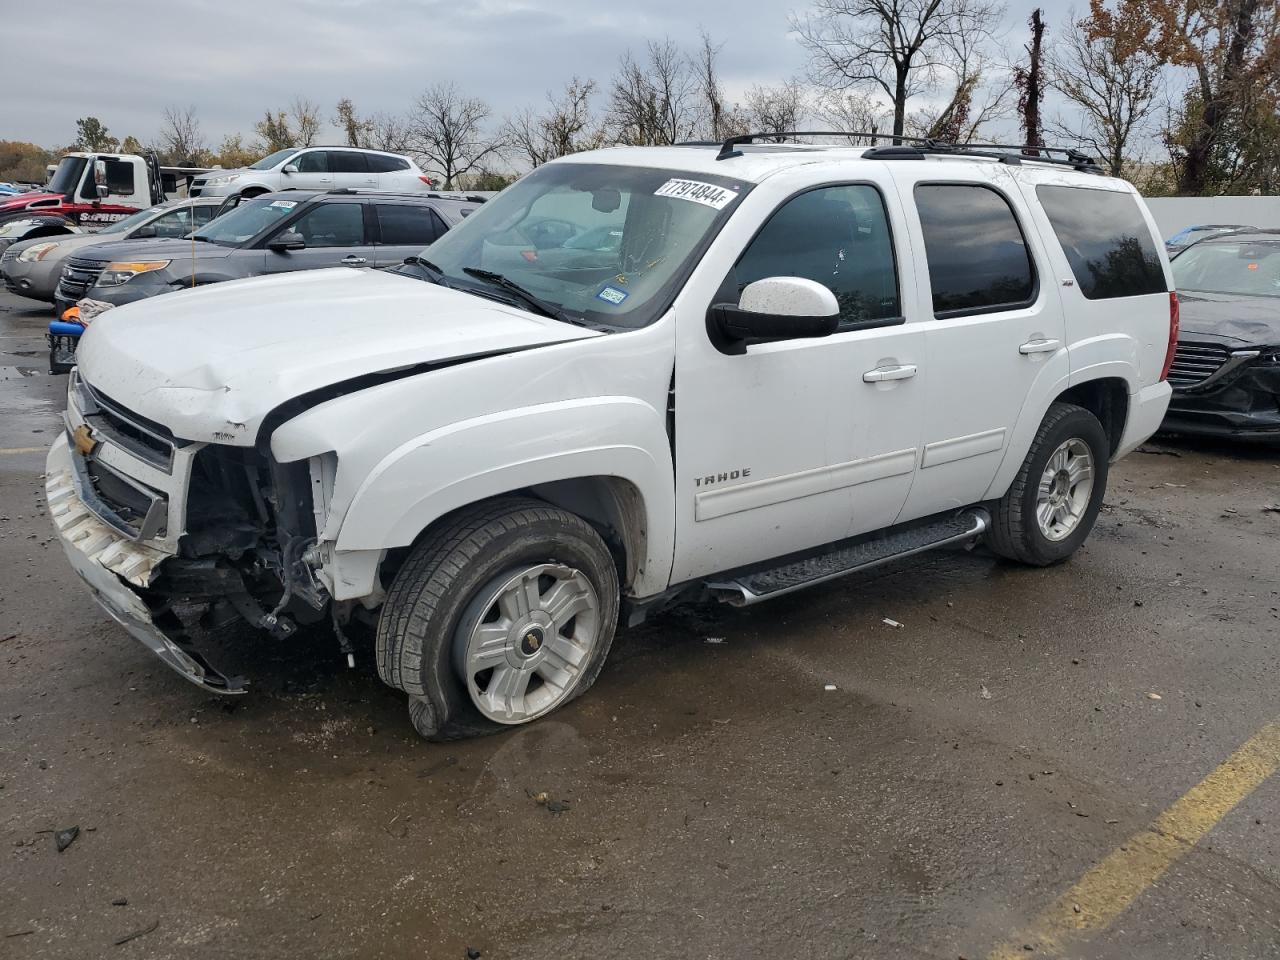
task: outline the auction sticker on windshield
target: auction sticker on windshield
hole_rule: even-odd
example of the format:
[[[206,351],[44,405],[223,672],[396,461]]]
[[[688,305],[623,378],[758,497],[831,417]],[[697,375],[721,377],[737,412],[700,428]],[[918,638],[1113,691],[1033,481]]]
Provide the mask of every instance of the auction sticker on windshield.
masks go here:
[[[297,201],[279,200],[271,202],[270,206],[274,208],[288,209],[292,209],[297,205]]]
[[[737,198],[737,194],[730,189],[713,184],[685,179],[670,179],[658,188],[653,195],[682,199],[706,205],[718,210],[722,209]]]

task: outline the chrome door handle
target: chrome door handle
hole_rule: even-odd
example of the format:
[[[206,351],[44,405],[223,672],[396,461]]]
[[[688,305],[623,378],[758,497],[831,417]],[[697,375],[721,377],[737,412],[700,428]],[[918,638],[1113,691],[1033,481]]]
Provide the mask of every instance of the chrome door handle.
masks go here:
[[[917,374],[917,365],[901,365],[877,368],[863,373],[862,380],[867,383],[872,383],[910,379]]]
[[[348,255],[341,260],[341,263],[345,265],[359,265],[367,263],[367,258],[353,255]]]
[[[1019,353],[1025,356],[1038,354],[1055,352],[1061,345],[1061,341],[1054,339],[1035,339],[1022,343],[1018,349]]]

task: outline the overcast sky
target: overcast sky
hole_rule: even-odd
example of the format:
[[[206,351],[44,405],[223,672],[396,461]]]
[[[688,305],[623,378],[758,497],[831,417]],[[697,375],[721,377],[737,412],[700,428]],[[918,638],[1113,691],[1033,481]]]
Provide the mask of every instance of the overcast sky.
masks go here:
[[[297,94],[321,103],[326,120],[339,97],[351,97],[360,113],[405,111],[415,95],[432,82],[452,79],[466,93],[484,98],[499,116],[542,101],[545,92],[577,74],[606,86],[623,51],[666,36],[693,50],[701,24],[723,45],[721,65],[731,101],[754,83],[774,83],[804,72],[805,53],[788,31],[788,13],[805,5],[774,0],[648,0],[626,3],[607,0],[262,0],[137,0],[37,2],[6,1],[0,19],[0,60],[10,81],[0,99],[0,137],[57,146],[73,141],[77,117],[98,116],[117,138],[132,135],[146,142],[156,135],[164,107],[193,105],[212,146],[228,133],[241,132],[252,140],[252,127],[268,107],[282,108]],[[1005,18],[1007,48],[1025,43],[1031,0],[1012,0]],[[1054,27],[1065,12],[1059,4],[1044,4]]]

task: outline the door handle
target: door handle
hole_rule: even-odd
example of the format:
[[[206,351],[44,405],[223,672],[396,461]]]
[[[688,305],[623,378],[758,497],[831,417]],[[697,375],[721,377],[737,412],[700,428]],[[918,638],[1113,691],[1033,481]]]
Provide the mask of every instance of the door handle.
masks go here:
[[[1018,349],[1019,353],[1025,356],[1038,354],[1055,352],[1061,345],[1061,341],[1054,339],[1033,339],[1021,344]]]
[[[367,263],[367,258],[354,255],[348,255],[341,260],[341,263],[345,265],[359,265]]]
[[[893,366],[881,367],[865,372],[862,377],[863,381],[867,383],[872,383],[910,379],[917,374],[917,366],[908,364]]]

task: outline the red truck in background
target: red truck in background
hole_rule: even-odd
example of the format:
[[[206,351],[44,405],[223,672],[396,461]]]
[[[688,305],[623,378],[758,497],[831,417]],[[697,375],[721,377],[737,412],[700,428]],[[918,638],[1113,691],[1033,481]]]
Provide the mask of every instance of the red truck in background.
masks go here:
[[[45,189],[0,198],[0,252],[10,244],[33,238],[96,231],[148,207],[180,195],[187,182],[207,169],[195,167],[162,167],[153,152],[146,157],[131,154],[72,152],[62,158]]]

